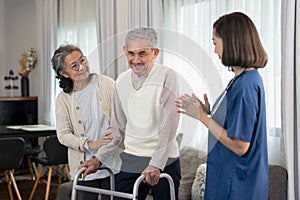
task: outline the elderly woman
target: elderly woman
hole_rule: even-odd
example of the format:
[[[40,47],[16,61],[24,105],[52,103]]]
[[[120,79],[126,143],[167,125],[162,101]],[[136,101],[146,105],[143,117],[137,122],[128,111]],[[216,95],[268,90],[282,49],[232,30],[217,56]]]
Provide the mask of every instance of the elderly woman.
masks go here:
[[[68,147],[68,156],[71,175],[73,179],[80,163],[86,160],[92,159],[94,155],[101,146],[111,142],[112,138],[111,133],[106,131],[110,123],[111,111],[111,99],[114,88],[114,81],[110,78],[103,75],[90,73],[89,63],[79,47],[71,45],[62,45],[55,51],[51,61],[55,71],[59,80],[59,86],[63,89],[58,96],[56,102],[56,119],[57,135],[60,142],[64,145]],[[105,171],[97,171],[96,173],[86,176],[84,181],[80,181],[79,184],[93,187],[109,189],[109,174]],[[68,186],[65,185],[58,189],[57,199],[63,199],[70,198],[71,190],[72,185],[69,182]],[[120,160],[116,151],[109,159],[106,164],[117,173],[120,166]],[[76,199],[98,199],[98,194],[79,191]],[[69,192],[63,191],[61,193],[62,188],[68,188]],[[108,196],[102,195],[102,199],[109,199]],[[67,196],[60,196],[67,194]]]

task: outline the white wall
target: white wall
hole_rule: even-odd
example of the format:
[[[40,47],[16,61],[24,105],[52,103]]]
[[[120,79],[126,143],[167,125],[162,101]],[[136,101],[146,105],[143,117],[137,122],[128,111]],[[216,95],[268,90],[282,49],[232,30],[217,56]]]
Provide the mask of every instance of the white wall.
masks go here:
[[[5,7],[4,0],[0,0],[0,75],[1,73],[0,80],[0,96],[4,96],[4,90],[5,84],[4,77],[6,74],[7,73],[5,69],[6,64],[5,55],[5,18]]]
[[[26,51],[31,47],[36,47],[37,42],[36,39],[36,17],[35,0],[0,0],[0,28],[1,26],[0,35],[0,66],[1,78],[0,96],[7,96],[8,92],[4,90],[4,76],[8,74],[11,68],[17,75],[21,68],[18,61],[21,57],[22,53]],[[29,75],[30,79],[30,96],[37,96],[37,93],[31,89],[39,80],[38,79],[34,80],[34,71]],[[20,90],[20,79],[15,82],[19,87],[19,89],[14,93],[16,97],[21,95]]]

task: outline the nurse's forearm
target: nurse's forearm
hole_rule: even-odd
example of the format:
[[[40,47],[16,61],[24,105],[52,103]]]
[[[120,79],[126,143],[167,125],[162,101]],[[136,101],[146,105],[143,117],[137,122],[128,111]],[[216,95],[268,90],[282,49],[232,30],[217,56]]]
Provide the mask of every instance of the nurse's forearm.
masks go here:
[[[207,116],[206,118],[206,116],[200,120],[202,121],[202,122],[209,130],[214,136],[220,142],[229,149],[239,156],[242,156],[248,151],[250,144],[251,143],[247,142],[233,138],[228,137],[227,132],[228,131],[221,126],[214,120],[211,118]]]

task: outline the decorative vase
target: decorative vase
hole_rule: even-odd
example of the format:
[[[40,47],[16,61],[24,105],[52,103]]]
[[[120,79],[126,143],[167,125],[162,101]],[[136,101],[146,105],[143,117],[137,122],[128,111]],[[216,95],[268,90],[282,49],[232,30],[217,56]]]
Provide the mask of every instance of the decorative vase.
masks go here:
[[[26,97],[24,96],[29,96],[29,78],[26,76],[25,76],[21,78],[21,96]]]

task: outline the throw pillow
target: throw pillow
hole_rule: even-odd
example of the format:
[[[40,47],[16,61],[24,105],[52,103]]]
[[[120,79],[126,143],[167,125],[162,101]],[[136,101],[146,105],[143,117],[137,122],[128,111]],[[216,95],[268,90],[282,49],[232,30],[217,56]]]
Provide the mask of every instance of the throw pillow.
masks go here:
[[[206,164],[201,164],[198,168],[196,174],[192,187],[192,200],[204,200],[205,185],[206,177]]]

